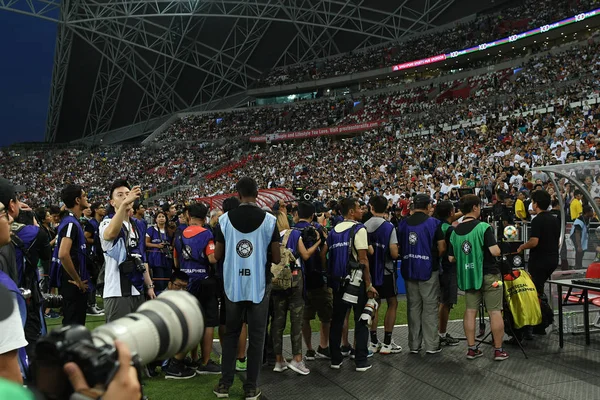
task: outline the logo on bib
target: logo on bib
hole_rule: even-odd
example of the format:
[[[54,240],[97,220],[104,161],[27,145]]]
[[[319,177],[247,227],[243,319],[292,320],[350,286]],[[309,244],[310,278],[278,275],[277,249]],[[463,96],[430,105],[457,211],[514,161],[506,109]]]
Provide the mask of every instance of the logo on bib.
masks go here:
[[[467,254],[466,255],[470,254],[472,250],[472,246],[469,241],[464,241],[461,246],[463,253]]]
[[[247,258],[251,256],[253,252],[253,246],[251,242],[247,240],[240,240],[236,246],[236,251],[238,255],[242,258]]]
[[[410,232],[408,238],[410,246],[411,245],[416,245],[418,238],[417,233],[413,232]]]

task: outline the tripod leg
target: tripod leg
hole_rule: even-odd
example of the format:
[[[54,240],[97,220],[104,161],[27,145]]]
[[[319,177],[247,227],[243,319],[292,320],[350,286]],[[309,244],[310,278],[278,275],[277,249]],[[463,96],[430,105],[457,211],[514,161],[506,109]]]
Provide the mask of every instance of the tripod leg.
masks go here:
[[[478,338],[484,336],[486,328],[485,327],[485,319],[484,315],[485,311],[483,302],[482,304],[481,302],[479,309],[479,333],[477,336]]]

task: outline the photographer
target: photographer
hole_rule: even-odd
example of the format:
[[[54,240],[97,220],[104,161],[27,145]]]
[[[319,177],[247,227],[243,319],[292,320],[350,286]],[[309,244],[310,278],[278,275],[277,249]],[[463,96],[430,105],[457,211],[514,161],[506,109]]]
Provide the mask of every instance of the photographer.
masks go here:
[[[572,228],[570,234],[571,239],[575,247],[576,252],[575,269],[582,269],[584,265],[582,265],[584,254],[588,247],[589,232],[590,220],[593,218],[594,214],[593,208],[589,205],[582,206],[582,214],[573,221]]]
[[[377,338],[378,313],[373,316],[370,334],[370,349],[374,353],[379,351],[383,354],[394,354],[402,352],[402,347],[393,342],[392,335],[396,317],[398,303],[397,298],[396,275],[394,262],[398,257],[398,241],[395,226],[386,219],[387,202],[384,196],[374,196],[369,200],[372,216],[365,224],[368,234],[369,244],[373,249],[373,254],[369,255],[369,264],[372,281],[379,294],[378,305],[384,297],[387,303],[387,309],[384,322],[384,341],[382,345]]]
[[[67,213],[63,217],[57,230],[58,234],[53,256],[50,278],[50,286],[59,288],[59,292],[63,297],[63,325],[70,325],[74,324],[85,325],[88,293],[93,289],[90,280],[90,274],[88,269],[86,253],[87,249],[85,236],[79,220],[83,209],[89,207],[86,193],[80,185],[69,185],[61,191],[61,199],[65,205]]]
[[[169,278],[171,274],[174,265],[172,249],[173,238],[169,233],[166,226],[167,220],[166,214],[160,210],[155,217],[155,225],[148,228],[145,236],[145,240],[147,251],[147,257],[148,263],[152,271],[153,278]],[[166,288],[167,282],[163,281],[155,281],[156,288],[155,292],[159,294]]]
[[[450,262],[456,262],[458,287],[465,291],[466,305],[464,317],[464,328],[468,346],[467,359],[471,360],[483,356],[482,351],[475,345],[475,319],[481,303],[484,302],[489,315],[493,337],[494,358],[497,362],[508,358],[508,354],[503,350],[504,324],[502,316],[503,300],[502,278],[494,257],[501,256],[501,251],[496,242],[493,230],[490,225],[479,220],[481,211],[480,199],[474,195],[467,195],[461,198],[461,211],[464,215],[463,220],[452,233],[450,239],[451,245],[448,252]]]
[[[409,333],[408,337],[410,352],[414,354],[418,353],[424,345],[427,354],[435,354],[441,352],[440,339],[438,332],[439,265],[438,257],[445,252],[446,246],[443,233],[440,226],[440,221],[429,216],[432,209],[430,196],[423,194],[417,194],[413,200],[414,212],[410,217],[402,221],[398,227],[398,242],[400,247],[401,265],[401,271],[406,283],[408,324]]]
[[[25,300],[15,282],[11,279],[7,273],[0,271],[0,290],[6,288],[10,292],[10,298],[3,299],[2,303],[2,312],[6,312],[6,317],[0,321],[0,363],[0,377],[22,384],[23,380],[23,374],[19,366],[26,367],[26,361],[25,348],[28,344],[24,332],[24,327],[27,310]],[[0,245],[9,245],[11,238],[10,225],[13,221],[5,205],[0,202]],[[13,307],[7,304],[9,300],[15,306]],[[6,296],[9,293],[3,292]]]
[[[18,287],[30,291],[31,296],[27,302],[27,319],[25,327],[25,333],[28,343],[27,352],[30,357],[33,354],[35,343],[46,330],[45,322],[42,315],[43,296],[40,289],[39,281],[38,262],[42,260],[49,262],[51,258],[52,251],[49,244],[49,240],[46,231],[37,226],[33,225],[34,221],[32,211],[25,212],[21,211],[15,222],[11,225],[12,235],[12,242],[15,248],[17,265],[19,280]]]
[[[306,296],[304,308],[302,332],[307,348],[306,359],[310,361],[316,358],[326,359],[330,358],[330,351],[328,345],[333,304],[333,296],[331,288],[327,287],[325,275],[321,262],[319,246],[323,244],[325,236],[321,225],[313,221],[315,206],[308,202],[299,202],[298,207],[298,221],[293,229],[299,231],[304,247],[309,249],[317,245],[315,252],[306,259],[303,259],[305,292]],[[318,315],[321,324],[319,345],[316,351],[312,348],[312,334],[310,322]]]
[[[116,210],[101,222],[99,230],[102,248],[105,253],[105,284],[103,293],[105,309],[106,321],[110,322],[136,310],[144,301],[144,289],[150,299],[155,298],[154,287],[152,283],[148,265],[142,263],[142,253],[141,242],[145,239],[141,237],[136,224],[130,217],[133,210],[133,204],[139,197],[141,193],[139,186],[131,188],[125,180],[117,180],[111,186],[109,193],[110,204]]]
[[[333,290],[333,310],[330,337],[331,369],[340,369],[343,360],[340,347],[344,320],[349,309],[353,307],[356,324],[355,328],[356,350],[355,357],[356,371],[361,372],[366,371],[372,367],[367,360],[368,351],[369,329],[365,320],[359,320],[368,298],[374,298],[378,296],[377,290],[372,286],[367,254],[368,248],[367,232],[364,226],[358,222],[362,217],[362,212],[358,201],[354,198],[347,198],[341,201],[341,213],[344,219],[334,226],[321,250],[321,257],[322,265],[328,265],[329,283]],[[356,293],[356,298],[353,304],[342,299],[350,286],[352,291]],[[356,278],[345,284],[345,280],[348,275]]]
[[[20,203],[17,199],[15,188],[11,182],[3,178],[0,178],[0,201],[4,206],[8,216],[13,220],[18,217],[20,209]],[[5,272],[17,285],[18,279],[18,273],[17,269],[15,249],[10,240],[4,245],[0,246],[0,271]]]
[[[98,281],[104,262],[104,258],[100,242],[99,233],[99,227],[102,220],[106,214],[106,210],[103,204],[96,202],[91,205],[91,218],[84,224],[84,232],[88,249],[88,261],[91,263],[90,268],[91,279],[95,289],[91,291],[88,297],[87,315],[98,316],[104,315],[104,311],[99,309],[96,304],[96,292],[98,290]]]
[[[217,374],[221,372],[220,366],[210,359],[214,334],[214,327],[219,326],[218,297],[218,283],[211,269],[211,264],[215,264],[217,261],[214,255],[214,242],[212,234],[204,225],[209,209],[203,204],[194,204],[188,207],[189,225],[181,234],[175,237],[174,243],[175,267],[189,275],[188,291],[198,299],[204,316],[204,333],[202,341],[202,360],[199,360],[197,347],[191,350],[192,362],[191,367],[197,370],[198,374]]]

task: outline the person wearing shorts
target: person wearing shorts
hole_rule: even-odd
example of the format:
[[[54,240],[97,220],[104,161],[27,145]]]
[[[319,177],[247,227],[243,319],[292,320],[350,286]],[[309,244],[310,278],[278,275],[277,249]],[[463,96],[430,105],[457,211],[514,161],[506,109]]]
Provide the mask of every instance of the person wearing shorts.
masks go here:
[[[369,263],[372,282],[379,295],[378,302],[379,306],[382,299],[386,299],[387,307],[384,322],[384,340],[382,344],[377,338],[378,313],[374,313],[370,330],[370,344],[369,349],[374,353],[379,352],[383,354],[396,354],[402,352],[402,347],[392,341],[393,328],[395,323],[398,305],[395,266],[395,261],[398,257],[398,240],[395,227],[392,223],[386,220],[387,216],[388,200],[383,196],[372,196],[369,201],[370,210],[373,216],[365,223],[369,241]]]
[[[458,288],[465,290],[466,306],[463,323],[468,345],[467,358],[471,360],[482,356],[482,352],[475,343],[475,334],[476,316],[482,301],[488,311],[493,336],[494,358],[498,362],[507,359],[508,355],[502,347],[504,332],[504,324],[502,316],[503,288],[500,272],[494,257],[501,256],[501,251],[497,243],[492,227],[488,224],[480,221],[481,207],[479,196],[470,194],[463,196],[460,200],[463,222],[457,226],[450,236],[450,242],[452,246],[448,249],[449,261],[456,262]]]
[[[202,360],[199,359],[197,347],[191,350],[192,363],[188,366],[196,370],[198,374],[217,374],[221,373],[221,367],[210,358],[215,327],[219,326],[219,282],[210,272],[211,265],[217,262],[214,253],[215,246],[212,232],[203,226],[209,209],[203,204],[193,204],[188,208],[189,226],[180,233],[176,234],[174,241],[174,254],[175,266],[189,276],[188,292],[196,297],[200,304],[204,320],[204,333],[201,345],[202,351]]]
[[[312,289],[308,289],[306,293],[306,298],[303,316],[303,335],[307,346],[306,359],[310,361],[317,358],[324,359],[330,359],[330,354],[328,346],[328,341],[333,308],[333,296],[332,289],[326,286],[322,286]],[[317,315],[321,324],[320,333],[320,343],[316,352],[312,347],[310,321],[315,319]]]

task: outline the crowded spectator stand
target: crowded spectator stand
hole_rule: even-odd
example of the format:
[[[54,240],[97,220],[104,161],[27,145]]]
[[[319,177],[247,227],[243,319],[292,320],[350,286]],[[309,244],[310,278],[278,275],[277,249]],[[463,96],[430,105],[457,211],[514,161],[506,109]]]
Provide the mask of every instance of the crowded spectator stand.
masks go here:
[[[281,188],[277,189],[263,189],[258,191],[257,203],[260,207],[271,208],[276,202],[281,201],[287,202],[296,200],[296,198],[290,190]],[[210,205],[210,209],[222,209],[223,201],[231,197],[237,197],[237,194],[233,193],[223,194],[215,196],[197,198],[196,201]]]

